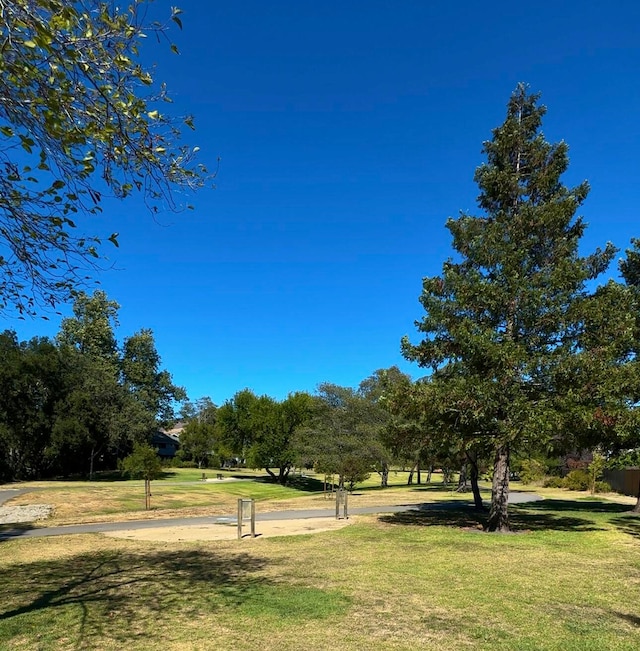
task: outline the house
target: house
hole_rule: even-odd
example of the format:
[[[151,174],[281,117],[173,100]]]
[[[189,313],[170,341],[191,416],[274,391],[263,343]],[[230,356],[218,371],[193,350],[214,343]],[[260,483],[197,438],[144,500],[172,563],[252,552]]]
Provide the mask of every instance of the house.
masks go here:
[[[167,431],[163,430],[159,430],[152,436],[151,446],[156,449],[159,456],[163,459],[171,459],[175,456],[180,445],[179,436],[171,430]]]

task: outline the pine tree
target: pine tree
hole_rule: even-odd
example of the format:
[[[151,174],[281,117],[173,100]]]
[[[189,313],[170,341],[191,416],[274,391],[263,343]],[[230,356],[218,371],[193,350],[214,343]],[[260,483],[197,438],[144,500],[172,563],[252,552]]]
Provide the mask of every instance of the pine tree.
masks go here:
[[[457,256],[445,262],[441,276],[424,278],[421,302],[427,314],[416,324],[425,339],[414,345],[404,336],[402,346],[404,357],[432,370],[436,379],[446,383],[449,377],[459,391],[462,377],[466,387],[466,398],[451,407],[464,410],[469,430],[485,445],[490,444],[494,456],[491,507],[487,527],[491,531],[509,531],[508,504],[511,447],[552,436],[557,426],[559,397],[553,382],[558,371],[578,350],[586,283],[605,270],[616,250],[610,245],[585,258],[578,255],[578,245],[586,224],[575,214],[589,192],[587,181],[570,189],[559,180],[568,167],[566,143],[548,144],[539,128],[547,108],[539,104],[539,94],[530,94],[524,84],[519,84],[509,100],[506,119],[482,148],[488,160],[477,169],[474,177],[481,191],[477,201],[483,216],[462,215],[447,222]]]

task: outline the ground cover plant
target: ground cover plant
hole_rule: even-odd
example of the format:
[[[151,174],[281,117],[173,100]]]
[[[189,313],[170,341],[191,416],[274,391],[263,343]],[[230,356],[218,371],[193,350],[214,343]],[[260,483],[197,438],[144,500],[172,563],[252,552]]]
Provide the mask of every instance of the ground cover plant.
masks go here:
[[[0,610],[0,648],[52,650],[90,649],[177,650],[212,648],[255,649],[360,649],[374,647],[388,649],[444,648],[518,650],[636,650],[639,644],[640,620],[635,606],[640,598],[640,518],[628,514],[629,505],[591,498],[570,499],[566,497],[511,507],[513,535],[485,534],[478,529],[478,515],[469,507],[357,518],[357,523],[340,531],[312,536],[201,543],[146,543],[105,538],[99,534],[45,539],[15,539],[1,543],[0,574],[4,594]]]

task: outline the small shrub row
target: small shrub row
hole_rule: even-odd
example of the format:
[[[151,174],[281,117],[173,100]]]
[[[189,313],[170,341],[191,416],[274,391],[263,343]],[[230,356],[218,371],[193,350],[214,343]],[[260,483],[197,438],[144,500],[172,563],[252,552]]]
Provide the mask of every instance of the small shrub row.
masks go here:
[[[591,489],[591,477],[589,472],[583,469],[577,469],[571,471],[563,478],[555,476],[547,477],[544,482],[544,487],[561,488],[578,491],[586,491]],[[602,493],[611,492],[611,487],[607,481],[595,481],[595,493]]]

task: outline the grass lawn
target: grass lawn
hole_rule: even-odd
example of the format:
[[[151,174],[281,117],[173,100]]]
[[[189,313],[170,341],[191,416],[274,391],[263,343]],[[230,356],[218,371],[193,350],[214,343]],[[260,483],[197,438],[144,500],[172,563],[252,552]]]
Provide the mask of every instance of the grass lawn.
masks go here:
[[[54,651],[85,649],[149,651],[299,649],[460,649],[589,651],[618,650],[636,651],[640,646],[640,517],[628,515],[628,505],[564,493],[550,499],[511,508],[516,533],[509,535],[479,533],[475,512],[465,509],[355,518],[357,523],[338,531],[310,536],[202,543],[148,543],[108,538],[98,535],[15,540],[0,543],[0,649]]]
[[[30,492],[11,499],[10,505],[45,503],[54,506],[53,516],[38,526],[55,526],[74,523],[130,519],[235,513],[238,497],[257,499],[261,510],[281,510],[289,508],[331,508],[332,502],[323,495],[323,477],[310,474],[303,477],[293,476],[288,486],[284,487],[272,481],[262,472],[247,470],[222,471],[172,468],[167,470],[162,478],[152,482],[152,511],[144,511],[144,489],[142,481],[124,480],[113,474],[103,476],[94,481],[70,481],[24,482],[10,487],[29,488]],[[445,488],[435,476],[434,484],[406,487],[407,472],[391,472],[389,489],[380,490],[378,476],[374,475],[350,497],[350,505],[355,506],[377,504],[428,501],[435,499],[468,499],[451,492],[452,484]],[[212,480],[220,472],[225,479],[234,478],[242,481],[201,482],[203,472]]]

